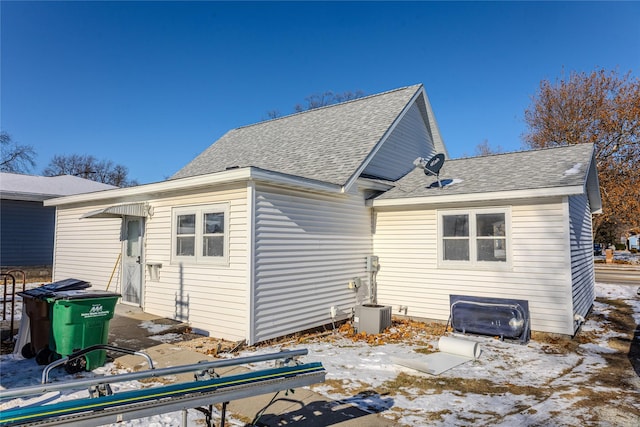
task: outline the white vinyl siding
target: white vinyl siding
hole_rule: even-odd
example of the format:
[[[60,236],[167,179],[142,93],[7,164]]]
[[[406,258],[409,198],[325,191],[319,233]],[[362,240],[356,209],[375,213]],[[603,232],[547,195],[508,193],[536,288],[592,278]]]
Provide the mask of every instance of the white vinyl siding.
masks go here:
[[[435,149],[422,115],[416,103],[414,103],[403,117],[363,172],[364,175],[385,179],[394,180],[398,179],[413,169],[413,161],[419,157],[432,157],[435,153]]]
[[[363,196],[358,194],[326,196],[307,193],[299,193],[258,186],[255,198],[255,243],[254,326],[255,334],[250,341],[257,342],[326,324],[331,322],[330,309],[334,305],[338,310],[338,316],[344,317],[350,315],[357,298],[356,293],[348,288],[348,282],[354,278],[361,278],[363,285],[360,290],[360,299],[366,291],[365,257],[371,253],[370,220],[370,211],[364,204]]]
[[[375,213],[374,254],[379,256],[380,270],[377,276],[379,304],[393,305],[395,312],[399,306],[408,306],[407,315],[417,317],[447,321],[449,314],[449,294],[523,299],[528,300],[531,313],[532,329],[573,335],[573,325],[567,313],[571,306],[571,279],[567,268],[569,244],[565,201],[561,198],[542,200],[510,205],[511,231],[511,268],[506,271],[500,268],[476,270],[472,269],[438,268],[437,229],[437,209],[394,210],[378,208]],[[464,206],[470,208],[491,208],[491,206]]]
[[[149,281],[148,270],[146,274],[145,311],[158,315],[185,321],[198,331],[207,333],[212,336],[233,340],[246,339],[247,334],[246,327],[248,307],[246,296],[248,283],[247,270],[248,256],[246,187],[242,184],[231,186],[220,186],[212,188],[207,192],[188,194],[149,201],[154,209],[154,216],[147,220],[146,241],[146,261],[153,263],[161,263],[159,281]],[[227,229],[229,244],[228,263],[223,265],[176,263],[171,262],[172,209],[182,207],[206,206],[212,204],[224,204],[228,206]]]
[[[120,292],[121,276],[119,257],[122,249],[121,234],[121,219],[102,218],[102,219],[91,218],[79,219],[82,215],[90,211],[108,207],[111,204],[94,205],[71,208],[56,208],[56,231],[55,235],[53,281],[73,278],[90,282],[94,290],[105,290],[109,285],[109,291]],[[108,282],[113,272],[111,283]]]
[[[569,203],[571,246],[571,267],[572,281],[573,313],[583,317],[586,317],[595,299],[595,279],[593,254],[592,221],[588,200],[586,195],[570,196]],[[576,323],[576,328],[580,325]]]
[[[212,187],[201,192],[192,191],[147,201],[153,210],[153,215],[145,221],[144,247],[145,281],[143,286],[145,303],[144,310],[149,313],[188,322],[196,331],[231,340],[247,339],[248,309],[247,293],[248,285],[248,226],[246,189],[245,184]],[[71,277],[91,281],[94,288],[104,289],[121,249],[120,235],[121,219],[78,219],[86,212],[109,206],[105,204],[71,208],[58,207],[58,232],[56,244],[55,278],[60,279]],[[228,263],[223,265],[176,263],[171,263],[172,239],[172,207],[205,205],[223,204],[228,208],[227,227],[229,252]],[[146,263],[160,264],[158,281],[151,281]],[[118,267],[109,291],[121,292],[120,272]]]

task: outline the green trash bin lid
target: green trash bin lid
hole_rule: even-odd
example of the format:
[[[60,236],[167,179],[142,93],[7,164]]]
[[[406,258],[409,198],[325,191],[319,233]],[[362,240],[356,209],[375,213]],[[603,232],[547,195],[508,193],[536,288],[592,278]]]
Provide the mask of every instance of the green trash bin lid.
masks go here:
[[[92,286],[89,282],[71,278],[51,283],[45,285],[18,293],[18,295],[25,297],[36,298],[43,300],[47,298],[54,297],[57,292],[86,289]]]

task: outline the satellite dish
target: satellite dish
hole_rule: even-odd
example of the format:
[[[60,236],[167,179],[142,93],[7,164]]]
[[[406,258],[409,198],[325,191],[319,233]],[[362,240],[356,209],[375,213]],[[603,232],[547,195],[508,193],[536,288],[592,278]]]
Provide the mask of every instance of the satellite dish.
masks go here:
[[[438,187],[442,188],[439,177],[440,170],[444,164],[445,158],[444,154],[439,153],[427,160],[424,158],[419,158],[414,161],[414,165],[421,167],[424,171],[425,175],[436,176],[438,181]]]
[[[443,154],[439,153],[434,156],[424,164],[424,171],[426,175],[438,176],[440,170],[444,164],[445,158]]]

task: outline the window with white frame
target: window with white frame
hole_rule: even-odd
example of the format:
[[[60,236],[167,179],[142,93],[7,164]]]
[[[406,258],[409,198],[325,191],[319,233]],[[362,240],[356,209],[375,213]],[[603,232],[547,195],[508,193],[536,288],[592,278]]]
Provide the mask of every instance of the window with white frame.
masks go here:
[[[172,216],[172,261],[192,263],[207,263],[222,264],[228,262],[228,204],[223,204],[208,205],[174,208]]]
[[[509,210],[505,208],[495,208],[493,209],[484,209],[439,211],[438,215],[439,225],[439,261],[441,265],[472,266],[506,266],[510,261],[508,253],[509,225]]]

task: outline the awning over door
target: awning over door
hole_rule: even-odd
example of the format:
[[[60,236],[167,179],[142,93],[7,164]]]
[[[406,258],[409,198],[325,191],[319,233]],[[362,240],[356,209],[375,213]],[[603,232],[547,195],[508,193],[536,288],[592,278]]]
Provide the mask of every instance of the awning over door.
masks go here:
[[[124,216],[145,217],[151,214],[151,209],[149,205],[145,203],[133,203],[131,204],[126,204],[110,206],[109,207],[93,211],[87,213],[82,215],[81,218],[119,218]]]

